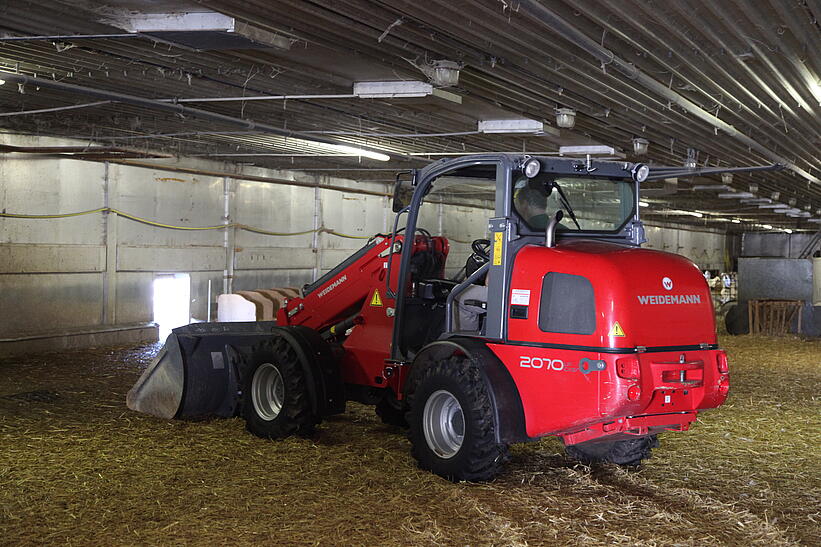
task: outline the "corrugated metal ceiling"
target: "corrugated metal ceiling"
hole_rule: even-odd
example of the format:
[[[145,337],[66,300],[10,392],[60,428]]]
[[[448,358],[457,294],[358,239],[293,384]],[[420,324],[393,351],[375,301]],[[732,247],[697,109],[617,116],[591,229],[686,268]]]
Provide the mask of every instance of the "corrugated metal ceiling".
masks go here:
[[[139,37],[0,41],[0,69],[153,99],[232,96],[350,94],[354,80],[426,79],[412,64],[443,58],[464,63],[458,86],[447,90],[462,96],[462,105],[441,99],[318,99],[194,103],[196,108],[385,151],[395,157],[389,164],[356,157],[340,157],[327,147],[121,103],[108,103],[66,112],[0,117],[0,127],[30,133],[84,137],[102,144],[149,148],[177,154],[217,154],[219,158],[272,167],[318,169],[419,166],[441,154],[498,151],[552,152],[565,143],[603,143],[623,148],[630,156],[633,136],[650,140],[650,162],[681,166],[689,148],[697,149],[699,165],[755,165],[780,159],[791,166],[783,172],[735,177],[733,184],[739,191],[758,183],[760,198],[780,191],[779,202],[795,198],[798,208],[821,209],[821,37],[818,0],[667,0],[446,1],[346,0],[315,2],[296,0],[202,0],[196,3],[163,1],[162,8],[213,10],[291,40],[290,50],[192,51]],[[7,37],[123,34],[112,22],[124,10],[144,11],[153,3],[142,0],[118,0],[112,5],[80,0],[36,0],[0,3],[0,31]],[[817,226],[716,197],[714,192],[692,192],[690,186],[719,181],[705,179],[682,182],[676,194],[655,199],[649,215],[670,208],[707,211],[796,228]],[[539,137],[476,134],[476,120],[497,117],[528,117],[554,125],[557,106],[576,109],[576,127]],[[87,103],[94,99],[43,88],[0,86],[0,112],[14,112]],[[348,176],[388,179],[384,171],[345,171]]]

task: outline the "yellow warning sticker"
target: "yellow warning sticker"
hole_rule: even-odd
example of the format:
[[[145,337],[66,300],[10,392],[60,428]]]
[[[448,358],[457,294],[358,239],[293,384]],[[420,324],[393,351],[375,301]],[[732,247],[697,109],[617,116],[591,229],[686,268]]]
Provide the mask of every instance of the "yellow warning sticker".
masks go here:
[[[493,255],[493,265],[496,266],[501,265],[502,261],[502,252],[503,240],[504,232],[494,232]]]
[[[370,302],[370,306],[375,307],[382,307],[383,303],[379,293],[378,289],[374,291],[374,292]]]
[[[618,322],[615,322],[609,334],[609,336],[620,337],[622,337],[627,336],[626,335],[623,329]]]

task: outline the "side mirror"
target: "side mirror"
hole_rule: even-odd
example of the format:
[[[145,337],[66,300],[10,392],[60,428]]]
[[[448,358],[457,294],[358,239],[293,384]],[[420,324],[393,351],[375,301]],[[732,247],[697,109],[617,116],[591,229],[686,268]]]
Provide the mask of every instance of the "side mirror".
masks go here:
[[[392,210],[394,213],[398,213],[410,204],[414,189],[416,175],[415,171],[397,173],[396,181],[393,192]],[[402,180],[402,174],[411,174],[411,180]]]

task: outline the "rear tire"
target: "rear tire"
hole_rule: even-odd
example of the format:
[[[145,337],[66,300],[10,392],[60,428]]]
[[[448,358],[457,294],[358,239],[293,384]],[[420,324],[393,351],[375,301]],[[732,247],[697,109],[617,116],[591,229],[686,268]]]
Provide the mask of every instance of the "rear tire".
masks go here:
[[[304,371],[294,350],[288,342],[281,338],[275,338],[257,345],[246,362],[243,378],[242,414],[246,422],[247,430],[257,436],[270,439],[281,438],[296,434],[301,435],[310,435],[319,421],[312,411]]]
[[[408,421],[410,428],[408,435],[412,445],[412,454],[420,467],[452,481],[486,481],[497,477],[508,458],[508,445],[496,442],[497,424],[493,405],[480,372],[469,360],[459,357],[452,357],[433,364],[422,373],[409,397]]]
[[[590,442],[567,446],[565,449],[568,456],[573,459],[585,464],[600,463],[611,463],[623,466],[637,466],[645,459],[651,457],[651,449],[660,446],[656,435],[647,436],[611,441]]]

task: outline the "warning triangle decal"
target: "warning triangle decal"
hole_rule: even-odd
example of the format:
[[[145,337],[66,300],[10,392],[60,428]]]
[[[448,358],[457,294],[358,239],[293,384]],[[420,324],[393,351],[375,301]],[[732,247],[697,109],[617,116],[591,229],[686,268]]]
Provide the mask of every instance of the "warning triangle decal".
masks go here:
[[[625,332],[624,331],[618,322],[615,322],[608,336],[622,337],[626,336]]]
[[[370,302],[370,306],[375,307],[382,307],[383,303],[378,290],[375,290],[372,297]]]

